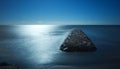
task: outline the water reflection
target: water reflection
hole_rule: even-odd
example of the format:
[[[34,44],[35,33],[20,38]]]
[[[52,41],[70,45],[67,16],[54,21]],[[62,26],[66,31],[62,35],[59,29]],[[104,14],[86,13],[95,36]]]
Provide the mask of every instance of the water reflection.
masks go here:
[[[45,25],[21,25],[17,26],[0,26],[0,62],[6,62],[13,63],[23,66],[26,64],[30,69],[33,64],[41,66],[45,64],[62,65],[83,65],[96,64],[100,64],[115,63],[116,64],[120,62],[120,40],[117,38],[120,38],[120,26],[116,27],[117,26],[104,26],[106,27],[100,26],[73,26],[75,25],[67,26],[63,26]],[[59,51],[59,46],[60,46],[70,30],[72,29],[75,28],[82,29],[95,44],[98,49],[97,50],[95,53],[66,53]],[[36,69],[34,68],[32,68],[32,69]],[[48,68],[43,68],[46,69]]]
[[[24,32],[20,34],[35,36],[34,37],[42,36],[43,34],[47,34],[54,29],[54,26],[52,25],[23,25],[25,26],[20,26],[20,29]]]
[[[44,63],[42,64],[47,63],[49,63],[53,61],[54,61],[55,57],[54,59],[54,55],[58,53],[59,49],[59,47],[61,43],[63,40],[63,38],[60,38],[63,36],[57,36],[51,35],[51,32],[53,32],[55,28],[55,26],[51,25],[27,25],[19,27],[20,30],[22,30],[22,33],[18,32],[20,33],[18,34],[23,36],[24,35],[28,37],[28,39],[31,39],[25,42],[28,42],[30,46],[28,46],[30,48],[28,48],[31,53],[29,58],[27,59],[32,60],[32,62],[39,64],[40,63]],[[26,46],[28,45],[24,45]]]

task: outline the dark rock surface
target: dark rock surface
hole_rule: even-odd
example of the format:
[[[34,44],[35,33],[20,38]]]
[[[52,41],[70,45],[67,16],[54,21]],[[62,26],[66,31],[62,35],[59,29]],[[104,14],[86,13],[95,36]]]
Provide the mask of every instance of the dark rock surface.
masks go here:
[[[84,52],[89,51],[96,51],[96,47],[95,46],[92,42],[86,35],[87,34],[83,34],[85,33],[78,29],[73,29],[69,34],[68,36],[63,43],[60,48],[60,50],[67,52],[73,52],[77,51],[75,52],[86,51]]]

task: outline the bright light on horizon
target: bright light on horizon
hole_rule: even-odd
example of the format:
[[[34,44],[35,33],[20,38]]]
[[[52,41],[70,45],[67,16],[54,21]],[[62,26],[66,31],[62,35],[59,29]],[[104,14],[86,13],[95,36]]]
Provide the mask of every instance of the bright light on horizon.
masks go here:
[[[24,32],[22,33],[24,34],[31,35],[36,37],[37,36],[42,35],[46,33],[47,33],[52,30],[54,26],[52,25],[23,25],[22,27],[21,25],[21,30],[22,28]]]

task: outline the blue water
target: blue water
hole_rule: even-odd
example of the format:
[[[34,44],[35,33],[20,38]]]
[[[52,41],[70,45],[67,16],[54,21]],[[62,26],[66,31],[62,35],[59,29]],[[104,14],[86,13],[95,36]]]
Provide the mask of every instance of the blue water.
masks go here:
[[[6,62],[20,66],[22,69],[26,68],[35,69],[35,68],[51,69],[53,69],[49,67],[56,66],[60,66],[58,65],[67,66],[81,67],[84,69],[86,69],[83,67],[89,66],[91,66],[91,69],[97,69],[100,67],[102,67],[104,69],[108,69],[112,68],[112,69],[116,67],[116,64],[118,69],[120,68],[120,26],[103,26],[87,25],[81,26],[83,25],[17,25],[11,26],[5,25],[1,25],[0,28],[0,62]],[[82,30],[93,42],[96,46],[97,47],[97,51],[95,52],[82,52],[76,53],[78,52],[70,53],[66,53],[59,50],[59,48],[62,43],[71,30],[75,28],[77,28]],[[98,66],[98,68],[94,68],[94,66]]]

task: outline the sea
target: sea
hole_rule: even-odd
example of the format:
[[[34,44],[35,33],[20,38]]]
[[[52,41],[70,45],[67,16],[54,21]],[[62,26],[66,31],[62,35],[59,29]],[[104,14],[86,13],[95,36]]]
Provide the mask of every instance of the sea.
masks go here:
[[[20,67],[20,69],[120,69],[120,26],[118,25],[0,25],[0,63],[4,62],[6,63],[13,64]],[[92,41],[95,45],[97,49],[96,51],[92,52],[64,52],[60,50],[60,47],[72,29],[79,29],[83,31]]]

